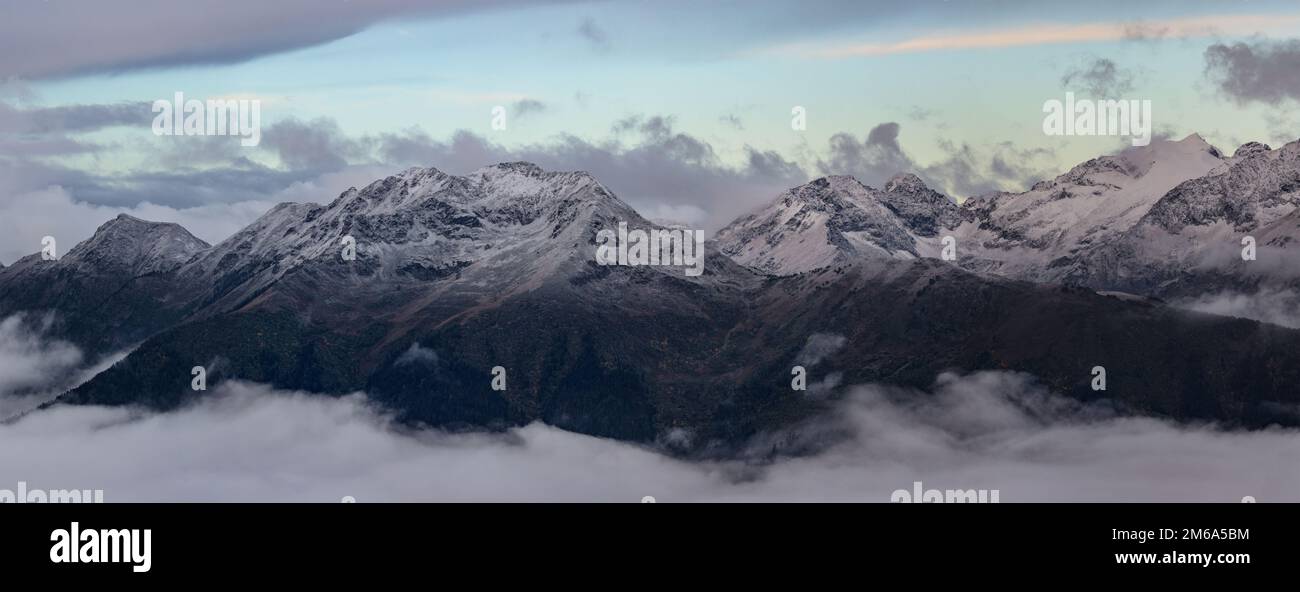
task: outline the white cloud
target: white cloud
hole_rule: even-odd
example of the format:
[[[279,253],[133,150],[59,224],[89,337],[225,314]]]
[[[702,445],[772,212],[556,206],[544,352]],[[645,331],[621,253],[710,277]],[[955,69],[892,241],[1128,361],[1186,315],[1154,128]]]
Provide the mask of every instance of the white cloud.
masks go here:
[[[419,364],[435,364],[439,361],[437,352],[431,349],[422,347],[419,343],[412,343],[412,345],[395,360],[394,365]]]
[[[41,315],[25,314],[12,315],[0,321],[0,421],[28,411],[55,397],[61,392],[79,385],[124,357],[126,352],[112,354],[87,365],[82,352],[73,344],[48,337],[50,330],[57,320],[53,313]]]
[[[1219,315],[1250,319],[1292,328],[1300,328],[1300,295],[1293,290],[1265,288],[1255,293],[1245,293],[1229,291],[1181,300],[1172,304],[1179,307]]]
[[[47,387],[52,376],[59,376],[82,362],[82,354],[74,345],[61,341],[44,339],[43,335],[49,328],[54,318],[49,316],[38,318],[14,314],[0,322],[0,397]]]
[[[837,351],[847,342],[847,338],[841,335],[826,333],[813,333],[807,340],[804,346],[796,357],[798,363],[808,366],[814,366]]]
[[[1001,501],[1236,501],[1249,494],[1261,501],[1300,501],[1300,475],[1293,470],[1300,453],[1300,431],[1229,432],[1206,427],[1181,427],[1150,419],[1115,418],[1047,394],[1021,374],[983,373],[964,377],[943,376],[931,394],[874,386],[857,388],[830,417],[754,441],[751,451],[732,460],[688,462],[639,446],[575,434],[537,423],[498,434],[412,431],[396,427],[358,395],[336,398],[281,392],[253,384],[224,384],[199,404],[166,414],[144,414],[120,408],[64,407],[45,410],[0,427],[0,475],[44,488],[103,488],[107,500],[337,501],[351,495],[362,501],[593,501],[636,502],[648,494],[660,501],[888,501],[891,492],[922,480],[926,488],[999,489]],[[762,460],[777,442],[790,449],[820,450],[804,456]]]

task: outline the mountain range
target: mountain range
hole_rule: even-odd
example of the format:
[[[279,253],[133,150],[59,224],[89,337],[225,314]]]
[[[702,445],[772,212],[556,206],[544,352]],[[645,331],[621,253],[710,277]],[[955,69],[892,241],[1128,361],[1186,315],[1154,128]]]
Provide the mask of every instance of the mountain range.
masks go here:
[[[877,191],[849,177],[828,177],[788,191],[770,205],[731,224],[717,235],[721,250],[739,262],[772,274],[789,275],[863,257],[939,257],[944,236],[955,239],[958,265],[968,270],[1042,283],[1060,283],[1155,297],[1172,297],[1202,294],[1211,284],[1248,290],[1269,281],[1293,286],[1300,264],[1292,252],[1300,219],[1300,143],[1294,142],[1275,150],[1260,143],[1246,143],[1229,158],[1194,134],[1180,141],[1159,142],[1090,160],[1051,180],[1041,181],[1024,193],[999,192],[970,198],[960,205],[927,187],[912,174],[899,175]],[[1256,261],[1241,260],[1242,238],[1254,237],[1259,248]]]
[[[1123,412],[1249,426],[1300,423],[1300,329],[1179,309],[1166,301],[1225,290],[1300,289],[1294,241],[1300,231],[1300,143],[1242,146],[1229,158],[1195,135],[1090,160],[1025,192],[983,195],[958,203],[905,173],[876,190],[845,176],[828,176],[794,188],[719,231],[706,245],[704,274],[693,278],[670,266],[597,265],[596,232],[626,222],[630,228],[658,229],[588,173],[547,171],[528,163],[502,163],[461,177],[419,167],[344,192],[328,204],[282,204],[218,245],[208,245],[179,226],[118,216],[57,261],[30,255],[0,270],[0,315],[54,311],[56,335],[95,357],[132,349],[127,357],[52,404],[135,405],[171,410],[205,394],[191,389],[191,367],[204,366],[209,385],[234,378],[330,395],[361,391],[408,423],[454,429],[498,428],[539,420],[569,430],[633,441],[666,443],[697,453],[720,450],[827,409],[845,385],[878,382],[925,388],[943,371],[1014,370],[1031,374],[1053,391],[1084,401],[1104,401]],[[796,364],[808,370],[808,390],[791,389]],[[1257,243],[1256,260],[1241,259],[1243,237]],[[1106,390],[1091,388],[1096,365],[1106,368]],[[492,389],[494,367],[506,369],[506,389]],[[951,262],[940,257],[949,236],[957,256]],[[355,260],[339,255],[354,240]]]

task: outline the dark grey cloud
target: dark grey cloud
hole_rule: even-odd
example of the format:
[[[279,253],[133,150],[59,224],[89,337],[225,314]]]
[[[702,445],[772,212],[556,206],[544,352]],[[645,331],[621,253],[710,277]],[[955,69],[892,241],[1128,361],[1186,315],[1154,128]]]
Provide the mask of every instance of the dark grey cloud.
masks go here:
[[[1119,99],[1123,95],[1132,91],[1134,87],[1135,74],[1131,71],[1120,67],[1112,59],[1098,58],[1089,58],[1086,62],[1071,67],[1062,75],[1061,84],[1066,90],[1084,93],[1094,99]]]
[[[296,183],[305,182],[327,171],[315,169],[282,169],[269,167],[241,157],[212,167],[201,167],[188,163],[170,163],[165,168],[137,170],[114,174],[98,174],[32,159],[0,156],[0,202],[25,193],[58,187],[68,192],[78,201],[96,205],[126,207],[146,202],[177,207],[188,207],[253,200],[265,200]]]
[[[540,101],[533,99],[523,99],[513,103],[511,107],[511,111],[517,119],[519,118],[544,112],[547,108],[546,104]]]
[[[364,142],[346,137],[333,120],[285,120],[266,128],[261,147],[244,148],[235,137],[203,136],[154,136],[148,131],[153,114],[148,103],[19,108],[0,101],[0,262],[11,262],[38,249],[40,237],[49,234],[68,246],[88,237],[104,221],[122,213],[153,220],[178,222],[209,242],[218,242],[252,221],[273,204],[284,201],[327,201],[352,184],[365,184],[392,171],[374,163]],[[45,157],[104,152],[115,147],[86,141],[81,134],[118,125],[137,126],[145,139],[133,145],[144,157],[142,168],[105,174],[79,169]],[[257,161],[268,152],[278,156],[281,166],[271,168]]]
[[[497,162],[527,160],[551,170],[587,170],[647,216],[672,219],[714,230],[787,188],[809,180],[803,168],[778,153],[746,147],[740,165],[725,164],[708,141],[677,131],[672,117],[633,116],[615,125],[622,131],[599,143],[564,134],[541,143],[507,148],[472,132],[459,131],[446,140],[434,139],[418,128],[392,133],[355,137],[347,136],[332,119],[283,120],[265,128],[258,148],[242,148],[234,137],[161,137],[147,144],[157,166],[105,176],[36,160],[0,155],[0,188],[15,196],[57,187],[77,203],[129,209],[143,203],[182,209],[216,204],[263,203],[285,199],[327,201],[338,193],[313,195],[311,191],[335,190],[343,177],[361,185],[370,180],[358,177],[363,171],[375,174],[405,166],[431,166],[460,175]],[[258,162],[258,154],[275,154],[281,165],[273,167]]]
[[[946,159],[922,168],[920,175],[925,179],[934,179],[938,184],[935,188],[957,196],[967,197],[989,193],[1003,188],[1001,175],[1013,171],[1005,160],[993,155],[989,158],[988,167],[984,166],[984,156],[965,143],[957,144],[942,139],[939,144],[941,149],[949,155]]]
[[[97,143],[73,136],[116,126],[137,126],[143,130],[149,126],[153,116],[148,102],[132,102],[112,104],[83,104],[52,107],[21,107],[0,99],[0,157],[7,156],[27,158],[68,155],[97,152],[105,148]]]
[[[715,230],[793,186],[807,182],[811,176],[803,166],[775,151],[743,147],[743,159],[736,165],[725,163],[708,141],[677,130],[674,117],[634,115],[615,122],[607,139],[598,142],[565,134],[538,143],[507,147],[463,129],[442,141],[418,129],[356,137],[347,136],[333,119],[281,120],[263,130],[261,146],[242,148],[233,137],[162,137],[149,143],[157,167],[108,175],[95,174],[27,158],[0,155],[0,188],[12,195],[34,194],[53,187],[66,194],[60,204],[84,204],[89,207],[135,208],[143,204],[183,210],[208,206],[273,203],[279,201],[329,201],[350,183],[361,185],[391,170],[409,166],[431,166],[462,175],[495,162],[532,161],[549,170],[587,170],[646,216]],[[946,159],[921,166],[905,152],[899,141],[901,125],[890,121],[872,128],[863,141],[843,132],[832,136],[826,158],[815,163],[821,174],[850,174],[877,188],[896,173],[915,172],[933,188],[960,197],[1029,185],[1039,173],[1032,164],[1049,152],[1017,150],[1010,142],[978,149],[940,140]],[[121,110],[83,106],[48,119],[43,129],[86,129],[126,119]],[[224,230],[247,215],[247,207],[227,215],[214,228]],[[273,168],[259,162],[259,154],[273,153],[281,163]],[[220,240],[223,236],[197,230],[206,239]],[[58,150],[90,149],[73,145],[57,146]],[[187,220],[182,213],[166,211],[164,215]]]
[[[692,137],[685,134],[674,134],[673,129],[676,119],[671,116],[652,116],[642,119],[638,119],[639,123],[638,128],[641,133],[653,139],[660,140],[671,139],[680,148],[684,149],[696,157],[703,156],[706,151],[711,152],[711,148]]]
[[[57,187],[76,203],[129,209],[145,203],[183,209],[219,204],[270,203],[282,200],[329,201],[344,180],[364,185],[362,174],[377,174],[407,166],[430,166],[461,175],[496,162],[525,160],[549,170],[587,170],[647,216],[716,230],[786,189],[807,182],[811,176],[803,166],[775,151],[743,147],[743,160],[734,165],[724,162],[709,141],[678,131],[673,117],[634,115],[615,122],[607,139],[598,142],[564,134],[539,143],[507,147],[464,129],[444,140],[433,138],[420,129],[356,137],[347,136],[332,119],[282,120],[264,129],[260,147],[243,148],[231,137],[163,137],[149,144],[159,166],[104,176],[25,158],[0,156],[0,188],[17,195]],[[933,188],[958,197],[1027,186],[1043,174],[1033,164],[1051,155],[1048,151],[1018,150],[1009,143],[979,148],[939,141],[948,157],[930,165],[917,164],[899,144],[901,125],[890,121],[872,128],[863,141],[843,132],[832,136],[826,158],[814,161],[820,174],[850,174],[877,188],[896,173],[915,172]],[[113,118],[82,116],[50,119],[68,128],[93,126]],[[278,158],[280,166],[261,165],[257,155],[270,152]],[[113,114],[117,111],[86,108],[88,112]]]
[[[876,126],[869,131],[866,143],[869,146],[879,146],[891,152],[901,152],[901,148],[898,142],[898,137],[900,129],[900,125],[893,122],[887,122]]]
[[[1209,46],[1204,53],[1206,75],[1220,92],[1240,103],[1258,102],[1273,105],[1277,105],[1285,100],[1300,101],[1300,40],[1294,39],[1283,41],[1269,41],[1239,42],[1231,44],[1217,43]]]
[[[382,21],[400,18],[438,18],[524,3],[516,0],[381,0],[353,1],[279,0],[272,2],[257,0],[122,0],[115,2],[5,1],[0,27],[0,79],[13,77],[33,79],[189,65],[238,63],[261,56],[312,46],[352,35]]]
[[[55,186],[67,191],[78,201],[105,206],[131,206],[145,202],[176,207],[193,207],[208,204],[270,199],[276,193],[292,185],[348,166],[338,155],[340,148],[331,144],[311,141],[316,137],[308,133],[301,137],[277,132],[280,144],[257,149],[278,151],[291,166],[284,168],[269,167],[252,160],[248,149],[240,149],[236,138],[165,137],[153,138],[148,150],[157,166],[109,174],[99,174],[31,157],[37,155],[0,151],[0,200]],[[287,126],[279,131],[298,131],[293,126]],[[344,139],[343,147],[351,145]]]
[[[26,138],[11,136],[0,135],[0,154],[20,154],[31,157],[58,156],[97,152],[103,147],[91,142],[82,141],[64,137],[50,137]]]
[[[643,118],[640,116],[634,115],[615,121],[611,126],[611,131],[615,134],[621,134],[627,132],[636,130],[641,124]]]
[[[908,109],[907,114],[908,118],[914,121],[926,121],[935,115],[935,111],[918,106],[913,106]]]
[[[255,167],[250,158],[255,150],[241,146],[241,136],[205,136],[169,136],[159,137],[156,142],[139,145],[140,150],[147,153],[159,164],[159,168],[178,169],[212,166],[223,167]]]
[[[84,186],[93,184],[95,176],[85,172],[60,165],[47,163],[41,160],[22,158],[0,153],[0,197],[44,188],[53,185],[61,185]]]
[[[122,212],[146,219],[177,222],[212,244],[221,240],[256,219],[272,205],[284,201],[327,201],[349,186],[367,183],[393,171],[382,167],[349,165],[332,172],[314,168],[270,168],[241,155],[223,162],[211,158],[191,161],[181,156],[160,158],[171,153],[166,149],[175,138],[158,138],[158,167],[111,174],[97,174],[33,158],[7,156],[0,152],[0,263],[6,263],[39,250],[39,239],[45,235],[55,236],[62,244],[71,245],[90,236],[100,224]]]
[[[849,133],[841,132],[833,135],[829,141],[828,160],[818,161],[818,167],[823,174],[851,175],[868,186],[881,187],[890,178],[899,173],[908,172],[918,172],[919,167],[903,151],[898,141],[901,126],[895,122],[886,122],[871,128],[864,142]]]
[[[87,104],[52,107],[30,108],[19,108],[0,101],[0,134],[42,134],[91,132],[109,127],[132,125],[147,128],[154,117],[149,102],[132,102],[113,104]]]
[[[821,173],[851,175],[867,185],[879,188],[890,178],[897,174],[910,172],[919,176],[932,188],[954,197],[963,198],[999,190],[1024,188],[1046,175],[1053,153],[1044,149],[1018,149],[1008,141],[977,149],[965,143],[959,145],[944,139],[939,139],[939,148],[948,155],[944,160],[922,166],[904,151],[899,141],[901,126],[894,121],[876,125],[862,142],[846,131],[831,136],[827,158],[818,160],[817,166]]]
[[[606,52],[610,50],[612,46],[609,34],[596,23],[594,19],[589,17],[582,20],[579,24],[576,30],[577,34],[584,40],[594,49],[601,52]]]
[[[340,170],[352,160],[364,157],[366,150],[362,145],[346,136],[332,118],[321,117],[310,121],[303,121],[295,118],[279,121],[264,130],[261,145],[275,152],[283,164],[290,169],[301,170],[316,173]]]
[[[782,179],[793,180],[806,178],[807,174],[799,165],[792,161],[786,159],[779,153],[773,150],[759,150],[750,148],[746,150],[747,158],[746,169],[758,178],[767,179]]]
[[[248,162],[234,166],[206,169],[151,170],[111,176],[95,177],[85,184],[63,184],[78,200],[100,205],[129,206],[145,202],[181,208],[188,208],[212,204],[267,200],[296,183],[308,181],[324,171],[302,169],[282,170]]]
[[[1021,149],[1006,141],[977,149],[965,143],[958,144],[941,139],[938,146],[947,154],[947,158],[922,168],[924,178],[933,179],[951,195],[969,197],[1002,190],[1023,190],[1053,173],[1055,165],[1055,152],[1046,148]]]

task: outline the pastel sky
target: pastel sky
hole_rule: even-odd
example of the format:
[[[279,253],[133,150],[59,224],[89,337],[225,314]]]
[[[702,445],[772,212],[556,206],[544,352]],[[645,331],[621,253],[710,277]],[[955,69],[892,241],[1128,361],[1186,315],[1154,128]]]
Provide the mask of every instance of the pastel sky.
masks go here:
[[[1293,1],[823,1],[553,2],[372,0],[196,1],[126,0],[119,2],[0,0],[0,217],[0,235],[11,230],[27,242],[46,225],[81,239],[115,210],[184,222],[206,240],[218,240],[277,201],[329,201],[342,190],[406,166],[432,166],[458,174],[504,159],[530,159],[548,168],[586,168],[645,214],[717,227],[783,188],[829,173],[854,174],[871,185],[908,169],[957,199],[996,189],[1013,190],[1125,145],[1122,139],[1045,136],[1042,104],[1069,91],[1081,96],[1151,100],[1158,135],[1179,138],[1196,131],[1228,153],[1247,140],[1281,143],[1300,137],[1300,117],[1293,115],[1300,92],[1300,5]],[[190,98],[236,97],[261,99],[264,142],[256,148],[241,148],[235,138],[154,137],[148,103],[180,91]],[[0,264],[39,249],[0,244]],[[807,111],[807,130],[791,130],[793,106]],[[492,129],[492,107],[507,109],[507,129]],[[81,216],[85,222],[45,222]]]

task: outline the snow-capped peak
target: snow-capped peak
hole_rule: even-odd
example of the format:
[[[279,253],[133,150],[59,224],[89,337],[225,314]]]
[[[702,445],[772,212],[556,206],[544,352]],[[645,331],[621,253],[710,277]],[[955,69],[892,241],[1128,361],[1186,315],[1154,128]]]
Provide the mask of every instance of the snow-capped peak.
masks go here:
[[[1276,150],[1256,141],[1242,145],[1225,165],[1211,174],[1182,183],[1162,197],[1152,208],[1143,221],[1176,234],[1188,226],[1203,226],[1223,221],[1243,231],[1270,223],[1291,212],[1300,202],[1300,143],[1294,142]]]
[[[396,281],[418,281],[460,274],[467,268],[517,266],[520,274],[545,271],[592,255],[580,245],[594,241],[596,227],[616,227],[619,220],[639,224],[645,221],[586,172],[548,172],[531,163],[511,162],[484,167],[464,176],[450,175],[434,168],[411,168],[356,189],[350,187],[329,204],[282,204],[200,257],[186,269],[192,277],[228,277],[235,286],[219,280],[210,298],[220,306],[233,306],[298,269],[325,269],[352,277],[341,281],[371,283],[374,274]],[[355,246],[355,260],[342,265],[344,246]]]
[[[549,172],[532,163],[524,162],[506,162],[478,169],[463,179],[474,189],[469,194],[482,201],[476,205],[481,209],[515,209],[520,207],[537,210],[544,206],[543,202],[578,196],[599,199],[612,198],[612,194],[597,182],[591,174],[581,171]]]
[[[980,270],[1048,282],[1069,271],[1061,263],[1134,227],[1168,191],[1185,181],[1223,170],[1227,165],[1221,153],[1195,133],[1179,141],[1157,140],[1146,146],[1129,148],[1119,153],[1091,159],[1052,180],[1038,183],[1028,192],[998,194],[970,200],[963,204],[970,218],[956,233],[968,264]]]
[[[179,224],[147,221],[125,214],[120,215],[100,226],[92,237],[75,246],[60,262],[65,265],[99,267],[101,272],[114,272],[125,269],[135,275],[167,271],[177,267],[211,246],[195,237]]]
[[[904,174],[891,179],[883,192],[866,186],[851,176],[826,176],[786,191],[768,205],[722,229],[716,236],[720,249],[739,263],[773,274],[786,275],[829,266],[838,261],[866,256],[882,256],[892,258],[913,258],[919,256],[917,236],[933,236],[939,227],[957,222],[959,214],[958,206],[945,196],[930,190],[914,175]]]
[[[483,167],[473,172],[470,176],[490,176],[500,174],[514,174],[532,177],[540,177],[547,173],[541,167],[533,163],[524,161],[516,161],[512,162],[503,162]]]

